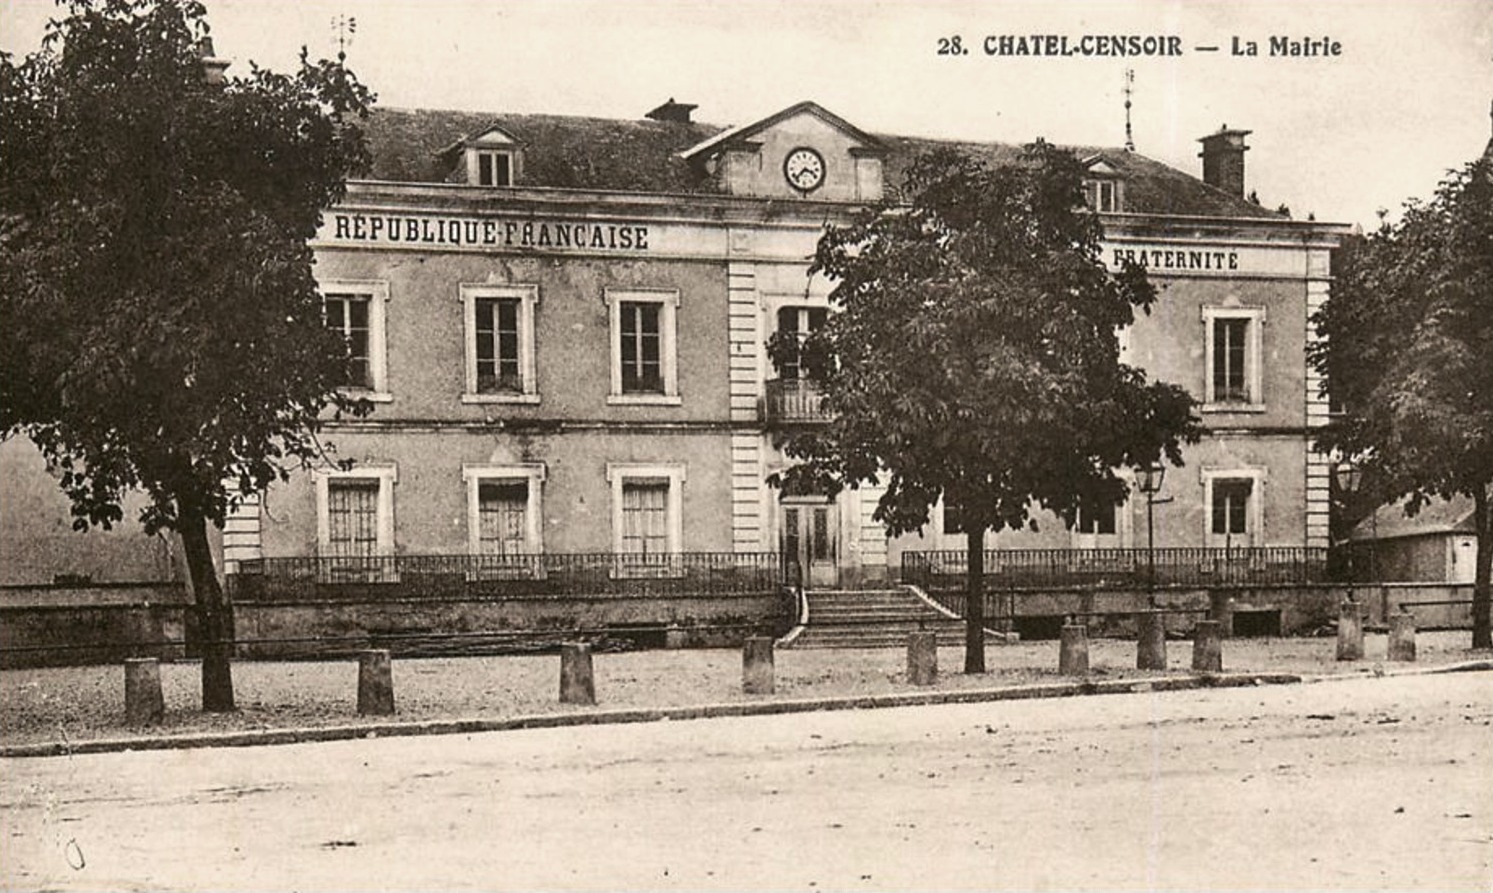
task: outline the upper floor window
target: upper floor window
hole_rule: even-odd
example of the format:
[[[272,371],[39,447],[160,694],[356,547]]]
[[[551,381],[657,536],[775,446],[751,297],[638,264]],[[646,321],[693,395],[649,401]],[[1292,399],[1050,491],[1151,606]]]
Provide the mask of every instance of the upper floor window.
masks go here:
[[[461,295],[464,305],[466,335],[466,385],[462,400],[468,403],[501,402],[538,403],[534,338],[534,316],[538,298],[538,287],[525,285],[509,286],[462,285]]]
[[[360,392],[358,396],[377,401],[391,400],[386,383],[386,360],[385,307],[389,295],[387,283],[374,281],[328,281],[321,284],[325,325],[343,335],[348,347],[349,361],[347,387]]]
[[[676,404],[680,402],[677,379],[676,342],[676,313],[679,295],[675,290],[608,290],[612,353],[611,373],[612,383],[609,403],[653,403]]]
[[[777,315],[777,331],[783,339],[793,339],[785,343],[784,350],[775,358],[779,379],[791,381],[800,379],[804,374],[800,351],[802,344],[809,335],[823,327],[828,317],[828,309],[823,307],[786,306],[779,308]],[[792,348],[786,347],[791,342]]]
[[[1204,308],[1206,347],[1206,389],[1203,410],[1222,411],[1263,411],[1261,360],[1261,344],[1264,315],[1264,308]]]

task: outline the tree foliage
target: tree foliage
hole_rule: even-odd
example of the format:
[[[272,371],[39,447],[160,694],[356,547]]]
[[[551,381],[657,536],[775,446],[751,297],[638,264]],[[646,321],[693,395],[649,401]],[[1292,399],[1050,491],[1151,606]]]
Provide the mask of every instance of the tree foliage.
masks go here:
[[[1489,621],[1489,581],[1493,552],[1493,362],[1488,361],[1493,349],[1493,158],[1486,157],[1448,175],[1429,202],[1411,202],[1398,224],[1385,224],[1373,234],[1349,240],[1337,254],[1332,295],[1314,319],[1322,338],[1310,359],[1324,378],[1324,389],[1344,411],[1323,430],[1319,447],[1361,464],[1365,482],[1379,503],[1408,497],[1407,508],[1413,513],[1433,497],[1467,496],[1473,499],[1478,537],[1478,558],[1474,598],[1474,647],[1491,647]]]
[[[325,411],[365,411],[336,392],[349,371],[346,344],[324,326],[308,242],[320,225],[320,212],[343,196],[344,180],[370,160],[359,125],[373,97],[341,63],[308,60],[291,76],[254,67],[247,75],[212,84],[205,78],[199,43],[208,33],[203,5],[193,0],[70,0],[64,16],[51,24],[41,50],[20,62],[0,57],[0,220],[0,432],[27,434],[42,448],[71,500],[77,527],[120,522],[122,495],[137,488],[150,497],[142,519],[147,529],[180,531],[209,641],[228,634],[204,525],[221,524],[238,491],[256,491],[321,454],[315,434]],[[231,682],[215,676],[211,695],[204,664],[204,707],[232,707]]]
[[[1111,273],[1100,257],[1101,224],[1083,207],[1082,166],[1072,154],[1040,142],[1025,147],[1019,164],[995,167],[951,150],[936,150],[917,159],[907,175],[910,204],[868,210],[847,226],[829,228],[819,243],[813,267],[836,283],[829,300],[838,312],[804,344],[805,372],[820,384],[832,423],[791,437],[785,451],[799,461],[780,481],[790,489],[826,489],[878,482],[886,487],[874,514],[894,534],[920,530],[939,501],[955,507],[968,536],[971,565],[968,672],[984,670],[979,569],[985,531],[1035,526],[1037,506],[1072,523],[1081,506],[1115,506],[1128,494],[1120,469],[1165,459],[1181,464],[1180,445],[1201,436],[1192,398],[1179,386],[1148,382],[1143,372],[1119,361],[1118,332],[1149,308],[1156,293],[1139,266]]]

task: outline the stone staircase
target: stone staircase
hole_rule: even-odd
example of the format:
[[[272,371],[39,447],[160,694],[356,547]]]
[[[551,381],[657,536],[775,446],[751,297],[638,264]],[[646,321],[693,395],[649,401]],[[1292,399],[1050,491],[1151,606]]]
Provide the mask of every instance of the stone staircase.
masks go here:
[[[905,648],[909,633],[924,631],[936,633],[940,645],[961,645],[964,641],[964,621],[948,616],[907,588],[889,588],[882,590],[810,590],[807,594],[807,622],[796,637],[782,647],[802,648]]]

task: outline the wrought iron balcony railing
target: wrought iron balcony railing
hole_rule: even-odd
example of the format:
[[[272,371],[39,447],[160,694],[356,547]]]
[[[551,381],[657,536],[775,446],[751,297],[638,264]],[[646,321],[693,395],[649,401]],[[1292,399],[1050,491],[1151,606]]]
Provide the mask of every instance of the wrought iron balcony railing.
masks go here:
[[[825,422],[832,417],[823,406],[823,398],[817,386],[808,381],[800,379],[775,379],[767,381],[762,406],[762,421],[771,424],[809,424]]]

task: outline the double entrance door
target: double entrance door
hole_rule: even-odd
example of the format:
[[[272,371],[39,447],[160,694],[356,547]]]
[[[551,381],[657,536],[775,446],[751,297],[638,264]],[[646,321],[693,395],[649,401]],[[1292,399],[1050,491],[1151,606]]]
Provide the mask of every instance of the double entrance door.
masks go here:
[[[786,498],[780,505],[780,543],[783,562],[791,582],[810,588],[832,588],[838,585],[838,507],[828,499]]]

